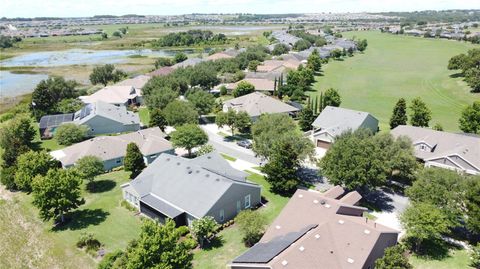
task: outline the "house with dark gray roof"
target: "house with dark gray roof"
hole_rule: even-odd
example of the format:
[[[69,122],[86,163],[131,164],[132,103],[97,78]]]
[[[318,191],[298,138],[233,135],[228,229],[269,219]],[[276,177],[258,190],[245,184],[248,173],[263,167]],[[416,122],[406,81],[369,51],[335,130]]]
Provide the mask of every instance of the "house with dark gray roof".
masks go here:
[[[375,134],[378,130],[378,120],[373,116],[367,112],[358,111],[339,107],[326,106],[312,124],[313,130],[311,133],[311,138],[317,147],[328,149],[334,141],[336,137],[347,131],[354,131],[360,128],[370,129]]]
[[[409,137],[413,144],[415,152],[415,156],[428,167],[437,167],[460,171],[468,174],[472,174],[476,175],[480,174],[480,137],[475,135],[467,134],[460,134],[434,130],[426,128],[412,126],[400,125],[393,129],[391,133],[394,137],[405,136]]]
[[[265,233],[258,243],[241,255],[236,258],[227,266],[232,269],[273,269],[296,268],[360,269],[373,268],[376,259],[382,257],[385,249],[397,243],[398,231],[379,224],[362,216],[368,209],[356,205],[362,197],[357,192],[347,193],[341,187],[337,186],[323,193],[311,190],[299,190],[292,196],[287,204]]]
[[[177,225],[190,225],[193,220],[207,216],[211,216],[219,223],[223,223],[233,218],[242,210],[256,207],[261,201],[261,187],[247,180],[247,173],[232,168],[227,161],[216,152],[213,152],[193,159],[187,159],[177,156],[162,154],[131,182],[122,185],[123,197],[143,214],[149,217],[163,222],[168,218],[173,219]]]

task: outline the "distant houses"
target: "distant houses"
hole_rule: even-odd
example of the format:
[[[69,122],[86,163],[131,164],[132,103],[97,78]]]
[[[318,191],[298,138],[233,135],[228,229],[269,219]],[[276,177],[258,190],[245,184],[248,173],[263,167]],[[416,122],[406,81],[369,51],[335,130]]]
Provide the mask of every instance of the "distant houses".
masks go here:
[[[389,228],[379,224],[363,216],[367,209],[356,205],[362,197],[356,191],[345,194],[343,188],[337,186],[323,193],[310,190],[297,190],[278,216],[269,227],[259,242],[244,253],[236,258],[227,267],[233,269],[269,268],[273,269],[294,268],[323,268],[336,269],[353,268],[358,269],[373,268],[376,259],[382,257],[385,249],[397,243],[398,231]]]
[[[188,159],[167,154],[162,154],[131,182],[122,185],[124,199],[137,208],[141,213],[162,223],[168,218],[173,219],[177,226],[190,225],[193,220],[207,216],[211,216],[219,223],[223,223],[234,218],[242,210],[256,207],[261,202],[261,186],[248,181],[246,173],[233,168],[216,151],[193,159]]]
[[[247,113],[252,119],[252,120],[256,120],[260,115],[265,114],[272,114],[283,113],[291,115],[299,111],[300,109],[285,103],[275,98],[271,97],[259,92],[254,92],[249,94],[225,101],[223,107],[223,111],[228,111],[230,108],[238,112],[242,111]]]
[[[415,152],[415,156],[428,167],[437,167],[460,171],[469,174],[477,175],[480,174],[480,137],[475,135],[467,134],[459,134],[433,130],[432,129],[402,125],[395,127],[391,132],[394,137],[405,136],[409,137],[412,141]]]
[[[50,154],[61,163],[64,168],[73,167],[80,158],[87,156],[93,156],[97,157],[103,161],[105,172],[123,165],[123,160],[125,156],[127,145],[132,142],[136,144],[144,157],[145,164],[149,164],[155,160],[160,154],[165,153],[174,154],[174,150],[170,142],[164,138],[165,134],[157,127],[115,136],[103,136],[95,137],[59,150],[53,151]]]
[[[347,131],[354,131],[360,128],[370,129],[375,134],[378,130],[378,120],[373,116],[367,112],[358,111],[339,107],[327,106],[323,110],[313,123],[313,130],[311,133],[311,138],[317,147],[328,149],[335,140],[335,137],[338,136]]]
[[[253,85],[255,87],[255,91],[273,93],[275,85],[275,81],[265,78],[245,78],[245,79],[238,81],[234,83],[222,84],[219,86],[224,86],[228,89],[226,90],[232,91],[236,88],[237,88],[238,84],[244,81],[249,83]],[[220,87],[215,87],[218,88]]]
[[[127,110],[125,106],[117,106],[100,101],[94,103],[85,105],[82,109],[74,113],[55,115],[51,115],[43,116],[40,120],[40,134],[42,138],[52,138],[56,128],[65,123],[73,123],[78,125],[87,126],[89,135],[116,133],[136,131],[140,129],[140,121],[138,115]]]

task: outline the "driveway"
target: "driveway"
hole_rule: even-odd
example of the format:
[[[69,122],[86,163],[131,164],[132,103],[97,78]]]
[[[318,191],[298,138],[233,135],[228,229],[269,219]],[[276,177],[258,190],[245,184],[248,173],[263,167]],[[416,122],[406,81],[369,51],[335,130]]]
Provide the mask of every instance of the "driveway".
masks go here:
[[[224,129],[219,129],[216,124],[208,123],[210,124],[204,124],[200,125],[202,129],[206,132],[209,138],[209,142],[216,150],[220,152],[236,158],[259,166],[262,164],[262,160],[260,158],[256,157],[254,153],[251,149],[247,149],[239,146],[234,142],[230,141],[226,141],[225,137],[218,134],[220,131],[224,133],[230,133]]]

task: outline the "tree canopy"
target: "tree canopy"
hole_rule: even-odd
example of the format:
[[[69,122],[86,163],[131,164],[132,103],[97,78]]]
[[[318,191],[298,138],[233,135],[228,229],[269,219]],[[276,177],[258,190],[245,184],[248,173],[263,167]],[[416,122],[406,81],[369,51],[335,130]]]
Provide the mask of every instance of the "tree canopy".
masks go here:
[[[413,267],[410,263],[405,249],[402,244],[397,244],[397,245],[389,247],[385,249],[383,257],[380,258],[375,261],[375,268],[378,269],[413,269]]]
[[[246,81],[240,81],[237,86],[233,91],[232,93],[234,97],[238,97],[251,93],[255,91],[255,86],[250,83]]]
[[[38,175],[34,178],[32,187],[33,193],[33,199],[32,203],[40,210],[40,216],[43,220],[56,219],[60,218],[60,222],[64,222],[66,214],[72,210],[77,208],[85,202],[81,195],[80,187],[82,183],[82,180],[76,171],[71,169],[50,169],[45,176]]]
[[[111,64],[107,64],[103,66],[99,66],[95,67],[89,77],[91,83],[95,85],[96,84],[103,84],[105,87],[110,81],[116,82],[120,81],[122,78],[126,77],[126,74],[122,71],[121,70],[115,69],[114,65]]]
[[[59,162],[52,158],[50,154],[44,151],[29,151],[19,156],[17,160],[17,170],[15,176],[15,184],[17,188],[23,191],[30,192],[32,189],[32,184],[34,177],[38,175],[45,176],[50,169],[59,168]]]
[[[226,112],[222,111],[216,114],[215,123],[221,128],[224,126],[228,126],[232,132],[232,136],[235,135],[235,130],[243,130],[247,128],[251,125],[251,118],[245,111],[237,112],[232,109],[230,109]]]
[[[55,133],[55,138],[61,146],[62,145],[68,146],[82,141],[86,139],[88,135],[88,129],[86,126],[74,124],[75,123],[68,123],[60,125],[56,130]]]
[[[410,119],[410,123],[414,126],[424,127],[428,127],[431,119],[431,111],[423,101],[420,97],[417,97],[412,100],[410,107],[409,107],[411,111]]]
[[[468,51],[467,54],[460,54],[452,57],[449,61],[448,65],[448,69],[453,70],[460,70],[462,75],[467,83],[471,88],[473,92],[480,92],[480,67],[478,63],[480,62],[480,49],[475,48]]]
[[[339,107],[341,103],[341,97],[337,90],[333,88],[330,88],[326,90],[323,96],[324,107],[325,106],[330,106]]]
[[[459,127],[463,132],[467,133],[480,134],[480,101],[474,101],[473,104],[468,106],[463,109],[461,116],[459,120]]]
[[[404,98],[400,98],[397,102],[393,110],[392,115],[390,119],[390,129],[394,129],[396,127],[400,125],[407,125],[406,102]]]
[[[253,139],[253,151],[258,155],[267,159],[271,158],[273,151],[273,147],[275,143],[281,140],[286,139],[294,141],[295,145],[293,147],[298,155],[299,159],[304,159],[313,155],[314,147],[312,143],[308,138],[304,137],[302,132],[299,129],[296,123],[286,114],[262,114],[259,118],[252,126],[251,131]]]
[[[190,102],[180,101],[181,100],[176,100],[171,102],[167,105],[163,111],[164,116],[170,126],[179,126],[184,124],[193,123],[198,123],[198,113],[194,107]]]
[[[124,167],[125,171],[127,171],[131,172],[130,178],[134,178],[139,174],[140,174],[145,167],[146,167],[145,162],[143,158],[143,155],[137,145],[133,142],[132,142],[127,145],[126,153],[123,163],[124,161]]]
[[[201,89],[195,89],[187,91],[186,97],[189,102],[193,104],[199,115],[204,115],[209,114],[212,110],[215,104],[215,97],[211,94]]]
[[[198,125],[194,124],[186,124],[176,128],[176,131],[171,133],[171,141],[174,147],[181,147],[187,149],[189,157],[191,155],[191,150],[196,147],[206,144],[208,141],[208,136]]]
[[[165,131],[165,128],[167,124],[167,122],[160,109],[153,109],[149,111],[150,116],[149,123],[149,127],[158,127],[163,131]]]
[[[257,211],[247,210],[242,211],[236,216],[235,221],[239,226],[240,230],[243,235],[243,241],[248,248],[252,246],[259,241],[263,234],[264,233],[267,222],[264,215],[261,214]]]
[[[216,233],[218,228],[218,224],[213,217],[209,216],[205,216],[205,217],[198,219],[194,220],[191,225],[190,229],[193,235],[197,238],[197,242],[199,243],[200,247],[204,247],[204,241],[207,240]]]
[[[65,99],[78,98],[78,93],[74,90],[77,84],[75,81],[71,80],[66,81],[63,77],[49,77],[48,79],[40,81],[37,85],[32,94],[32,112],[36,119],[40,119],[43,116],[49,114],[54,114],[64,109],[65,103],[60,104],[61,101]]]
[[[75,166],[80,176],[84,179],[90,181],[88,182],[92,182],[96,176],[104,172],[104,168],[103,161],[98,157],[90,155],[88,155],[81,158],[76,162]]]

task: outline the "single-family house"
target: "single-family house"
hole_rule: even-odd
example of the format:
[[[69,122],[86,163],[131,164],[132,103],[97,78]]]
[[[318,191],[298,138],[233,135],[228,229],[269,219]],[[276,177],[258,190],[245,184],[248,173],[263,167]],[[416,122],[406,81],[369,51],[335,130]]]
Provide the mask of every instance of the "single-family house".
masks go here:
[[[228,89],[226,90],[231,90],[231,91],[237,88],[238,84],[242,82],[247,82],[253,85],[254,86],[256,91],[265,92],[272,92],[274,91],[275,81],[273,80],[262,78],[246,78],[244,79],[234,83],[222,84],[223,85]]]
[[[360,128],[370,129],[375,134],[378,130],[378,120],[373,116],[367,112],[358,111],[339,107],[326,106],[312,124],[313,130],[311,133],[311,138],[317,147],[328,149],[334,141],[336,136],[338,136],[347,131],[354,131]]]
[[[472,134],[453,133],[412,126],[400,125],[393,129],[391,133],[394,137],[405,136],[409,137],[413,144],[416,157],[428,167],[437,167],[460,171],[470,174],[476,175],[480,174],[480,137]]]
[[[235,57],[231,55],[224,52],[218,52],[216,53],[215,53],[206,57],[207,60],[212,61],[223,59],[230,59]]]
[[[138,114],[128,111],[125,106],[116,106],[102,101],[98,101],[92,104],[88,104],[74,114],[73,123],[79,125],[88,126],[90,135],[117,133],[137,131],[140,129],[140,122]]]
[[[86,104],[91,104],[100,101],[111,104],[119,106],[140,105],[143,101],[141,90],[136,88],[133,86],[111,85],[113,86],[107,86],[88,96],[79,96],[80,100]]]
[[[115,85],[120,86],[131,86],[138,90],[142,91],[141,90],[144,86],[151,78],[151,76],[147,75],[139,75],[132,78],[126,79],[115,84]]]
[[[199,58],[190,58],[182,62],[176,64],[171,67],[175,69],[179,68],[183,67],[183,68],[191,66],[195,66],[195,65],[204,61],[205,61],[205,59]]]
[[[258,65],[256,71],[259,72],[285,72],[290,69],[296,69],[302,64],[301,61],[300,61],[293,59],[289,59],[287,60],[265,60],[262,64]]]
[[[87,156],[94,156],[100,158],[103,162],[105,171],[109,171],[116,167],[122,166],[128,144],[133,142],[137,145],[143,156],[146,166],[151,163],[162,153],[174,154],[174,150],[170,142],[165,139],[165,135],[158,127],[154,127],[116,136],[98,136],[62,149],[50,152],[51,155],[60,162],[64,168],[73,167],[80,158]]]
[[[220,224],[232,219],[242,210],[256,207],[261,201],[261,186],[246,180],[247,174],[232,167],[216,151],[192,159],[188,159],[167,154],[162,154],[131,182],[122,185],[123,197],[145,215],[162,222],[169,218],[174,220],[178,226],[191,224],[193,220],[209,216],[213,217]]]
[[[296,113],[300,110],[293,106],[287,104],[275,98],[271,97],[259,92],[254,92],[249,94],[225,101],[223,107],[223,111],[227,112],[230,108],[238,112],[243,111],[247,113],[252,119],[252,120],[256,120],[260,115],[265,114],[272,114],[283,113],[291,115]]]
[[[80,110],[74,113],[42,116],[39,123],[40,134],[42,139],[47,139],[53,137],[56,128],[65,123],[73,123],[79,125],[87,126],[90,135],[127,132],[140,130],[140,121],[138,115],[127,110],[125,106],[118,106],[100,101],[96,101],[95,103],[87,104]]]
[[[345,194],[343,189],[337,186],[323,193],[311,190],[297,190],[283,209],[267,230],[259,242],[228,264],[228,268],[235,269],[277,269],[292,268],[365,269],[374,267],[375,260],[383,256],[385,248],[396,245],[398,236],[398,231],[379,224],[363,216],[368,209],[354,205],[363,197],[355,191]]]

